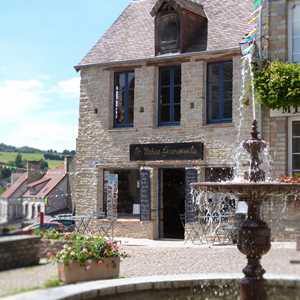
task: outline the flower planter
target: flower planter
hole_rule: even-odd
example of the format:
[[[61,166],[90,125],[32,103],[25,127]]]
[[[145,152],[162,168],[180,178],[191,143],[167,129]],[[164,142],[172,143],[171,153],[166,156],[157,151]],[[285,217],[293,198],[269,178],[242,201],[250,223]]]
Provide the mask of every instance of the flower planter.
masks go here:
[[[103,258],[101,263],[96,263],[98,262],[93,261],[83,266],[76,262],[65,265],[62,263],[58,263],[58,272],[60,280],[67,284],[88,281],[106,279],[111,279],[119,276],[120,264],[120,257],[111,257],[107,258]]]

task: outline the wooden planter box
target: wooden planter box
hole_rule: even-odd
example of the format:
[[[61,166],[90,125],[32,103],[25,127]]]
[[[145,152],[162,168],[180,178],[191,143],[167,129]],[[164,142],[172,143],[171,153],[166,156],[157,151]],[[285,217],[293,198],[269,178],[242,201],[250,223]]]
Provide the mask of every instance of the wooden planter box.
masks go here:
[[[111,279],[119,276],[120,264],[120,257],[112,257],[110,258],[104,258],[103,263],[99,264],[96,262],[92,262],[87,266],[81,266],[79,263],[75,262],[65,266],[62,262],[58,264],[58,274],[60,280],[67,284],[80,282],[87,281],[99,280],[104,279]]]

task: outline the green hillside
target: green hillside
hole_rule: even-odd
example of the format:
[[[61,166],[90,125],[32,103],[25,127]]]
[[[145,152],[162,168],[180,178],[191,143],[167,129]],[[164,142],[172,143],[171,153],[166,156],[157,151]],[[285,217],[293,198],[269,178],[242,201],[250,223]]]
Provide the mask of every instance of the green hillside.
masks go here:
[[[0,152],[0,162],[8,164],[10,162],[15,161],[15,159],[18,153],[16,152]],[[43,154],[41,153],[21,153],[22,157],[23,160],[27,160],[36,161],[43,159]],[[52,169],[57,167],[63,164],[63,161],[55,160],[47,160],[50,169],[51,168]]]

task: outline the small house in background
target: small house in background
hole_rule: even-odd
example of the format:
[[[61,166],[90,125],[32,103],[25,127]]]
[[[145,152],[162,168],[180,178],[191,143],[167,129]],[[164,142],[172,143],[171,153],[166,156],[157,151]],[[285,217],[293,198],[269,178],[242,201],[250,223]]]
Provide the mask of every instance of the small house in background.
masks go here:
[[[39,216],[39,214],[42,210],[47,215],[51,215],[60,213],[71,212],[72,210],[72,206],[70,182],[70,165],[72,160],[70,157],[66,157],[63,165],[55,169],[46,170],[42,170],[40,162],[28,162],[26,172],[17,176],[12,176],[12,184],[0,197],[0,222],[4,223],[9,222],[13,222],[19,219],[31,220]]]

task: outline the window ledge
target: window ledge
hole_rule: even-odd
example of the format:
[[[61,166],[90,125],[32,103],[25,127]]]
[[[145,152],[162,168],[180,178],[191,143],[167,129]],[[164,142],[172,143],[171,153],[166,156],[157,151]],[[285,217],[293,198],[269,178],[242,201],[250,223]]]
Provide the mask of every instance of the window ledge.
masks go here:
[[[230,122],[232,123],[218,123],[204,124],[201,126],[208,128],[221,128],[234,127],[234,123]]]
[[[112,128],[108,129],[108,132],[125,132],[123,131],[127,132],[130,131],[134,132],[138,131],[137,128],[129,127],[126,127],[122,128]]]

